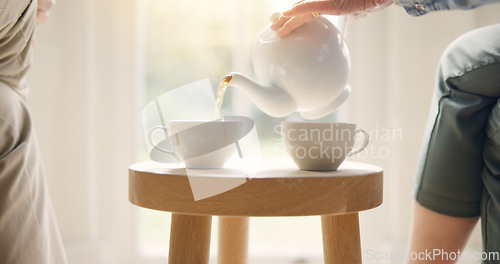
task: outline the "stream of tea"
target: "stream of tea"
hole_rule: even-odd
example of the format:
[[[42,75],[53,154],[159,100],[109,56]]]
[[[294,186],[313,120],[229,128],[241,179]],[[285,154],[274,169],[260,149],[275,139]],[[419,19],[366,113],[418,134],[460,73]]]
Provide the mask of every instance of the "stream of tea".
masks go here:
[[[230,81],[232,80],[232,76],[230,75],[226,75],[222,80],[219,86],[217,91],[216,100],[213,118],[215,120],[221,119],[221,109],[223,101],[224,94],[228,86]],[[235,142],[238,153],[239,158],[243,158],[242,152],[238,141],[236,141],[237,142]]]
[[[215,107],[214,112],[213,119],[216,120],[221,118],[221,109],[223,101],[224,94],[232,78],[232,76],[230,75],[226,75],[222,80],[219,86],[217,91]]]

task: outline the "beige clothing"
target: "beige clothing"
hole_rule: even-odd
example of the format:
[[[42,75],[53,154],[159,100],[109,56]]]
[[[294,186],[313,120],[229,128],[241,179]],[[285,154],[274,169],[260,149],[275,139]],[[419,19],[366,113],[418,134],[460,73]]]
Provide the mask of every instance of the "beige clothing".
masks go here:
[[[0,5],[0,263],[5,264],[52,264],[67,263],[66,256],[61,241],[45,181],[42,163],[37,144],[29,111],[23,98],[27,95],[26,75],[31,62],[32,40],[36,17],[36,0],[32,2],[28,0],[1,0]]]

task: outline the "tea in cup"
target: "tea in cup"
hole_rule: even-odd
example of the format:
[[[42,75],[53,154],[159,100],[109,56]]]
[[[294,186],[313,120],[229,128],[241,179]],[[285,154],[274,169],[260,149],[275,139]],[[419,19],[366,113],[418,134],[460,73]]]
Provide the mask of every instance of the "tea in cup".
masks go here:
[[[336,170],[345,159],[360,152],[365,149],[369,141],[369,136],[367,132],[361,128],[357,128],[356,124],[350,123],[330,123],[308,122],[291,122],[285,121],[281,123],[281,134],[283,143],[287,153],[301,170],[324,171],[331,171]],[[362,138],[361,145],[355,149],[353,149],[357,134],[361,134]]]
[[[167,123],[167,126],[157,126],[152,128],[149,133],[149,140],[155,149],[172,156],[184,163],[186,168],[191,169],[208,169],[223,168],[226,162],[235,154],[237,149],[234,143],[241,138],[241,122],[232,120],[213,120],[201,121],[179,120],[172,120]],[[170,143],[170,149],[165,148],[163,142],[156,142],[155,137],[158,132],[164,133]]]

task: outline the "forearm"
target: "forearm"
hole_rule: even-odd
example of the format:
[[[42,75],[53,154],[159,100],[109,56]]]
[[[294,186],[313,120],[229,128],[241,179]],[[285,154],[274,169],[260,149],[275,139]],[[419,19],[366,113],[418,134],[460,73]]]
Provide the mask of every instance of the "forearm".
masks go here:
[[[444,215],[430,210],[422,206],[414,201],[413,210],[413,216],[408,249],[409,255],[404,264],[421,264],[425,263],[442,264],[449,264],[456,263],[458,259],[451,257],[446,257],[451,255],[456,257],[463,250],[472,230],[478,221],[480,217],[461,218]],[[432,251],[433,254],[424,254]],[[441,255],[435,255],[436,252]]]

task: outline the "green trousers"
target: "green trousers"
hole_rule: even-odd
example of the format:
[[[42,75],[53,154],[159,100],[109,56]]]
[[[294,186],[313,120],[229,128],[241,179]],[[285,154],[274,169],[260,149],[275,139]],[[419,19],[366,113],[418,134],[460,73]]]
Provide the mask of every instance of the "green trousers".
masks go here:
[[[500,252],[500,42],[500,23],[472,31],[460,37],[449,46],[441,58],[436,80],[436,91],[421,154],[414,192],[415,199],[424,207],[443,214],[459,217],[468,217],[481,216],[484,252]],[[500,263],[499,260],[487,260],[483,263]]]

